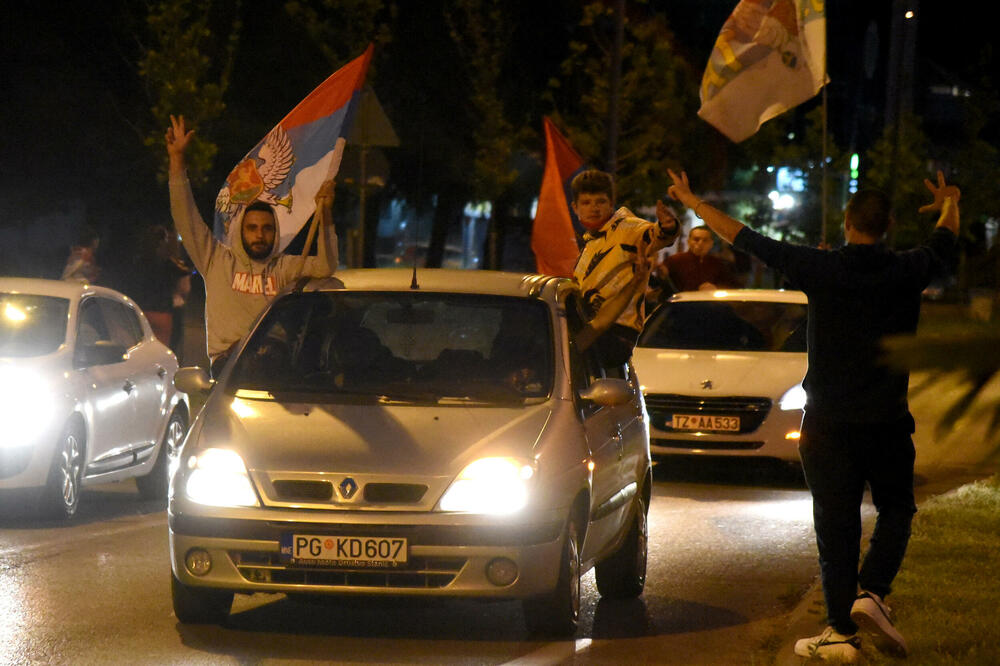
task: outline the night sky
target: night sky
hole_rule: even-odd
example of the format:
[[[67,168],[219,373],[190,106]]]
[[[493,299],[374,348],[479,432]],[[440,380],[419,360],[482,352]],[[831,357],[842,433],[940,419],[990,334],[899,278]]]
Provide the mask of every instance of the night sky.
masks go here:
[[[107,236],[106,253],[127,251],[130,229],[169,219],[165,186],[155,180],[155,161],[141,141],[149,127],[148,100],[134,66],[141,46],[133,36],[141,33],[144,4],[125,0],[90,3],[6,2],[2,44],[0,143],[3,165],[0,186],[0,223],[11,239],[0,251],[0,273],[50,275],[61,267],[73,226],[83,217]],[[260,136],[320,80],[309,65],[319,57],[282,17],[281,3],[245,3],[244,48],[253,44],[259,57],[238,59],[230,104],[252,105],[259,123],[246,145],[223,146],[218,162],[226,171]],[[866,106],[881,114],[884,69],[880,69],[871,81],[863,78],[862,51],[868,23],[886,26],[889,2],[847,1],[828,3],[828,45],[830,78],[831,128],[843,142],[849,136],[863,143],[871,138],[857,132],[852,112]],[[924,84],[930,76],[960,81],[972,71],[982,45],[989,41],[986,18],[952,13],[959,3],[925,2],[920,15],[918,81]],[[651,0],[641,11],[663,11],[676,34],[681,50],[700,68],[706,60],[719,29],[735,4],[734,0]],[[272,76],[259,53],[302,65],[274,67],[282,76]],[[535,20],[538,34],[544,34],[546,23],[561,17],[536,12],[521,20]],[[551,59],[559,54],[559,48],[538,49]],[[888,37],[880,42],[883,55],[888,46]]]

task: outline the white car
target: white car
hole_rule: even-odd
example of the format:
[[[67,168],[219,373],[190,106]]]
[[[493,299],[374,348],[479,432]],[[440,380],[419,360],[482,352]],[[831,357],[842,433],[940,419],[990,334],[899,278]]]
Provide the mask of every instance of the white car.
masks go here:
[[[0,501],[63,518],[72,517],[78,509],[81,487],[135,477],[140,494],[147,498],[167,497],[170,454],[179,448],[188,425],[188,398],[173,388],[173,377],[178,365],[175,354],[157,340],[140,308],[120,292],[76,282],[20,278],[0,278],[0,411],[5,430],[0,439]]]
[[[574,634],[579,616],[581,575],[594,566],[599,593],[613,598],[641,595],[646,572],[647,512],[652,486],[647,424],[637,381],[626,365],[602,369],[593,351],[579,353],[569,341],[582,323],[579,292],[569,279],[486,271],[361,269],[301,285],[276,297],[213,386],[201,368],[180,369],[175,383],[185,391],[212,389],[182,449],[168,504],[174,613],[181,622],[221,622],[228,616],[234,592],[522,600],[526,625],[534,633]]]
[[[669,454],[767,457],[797,463],[799,430],[806,396],[801,384],[807,368],[806,342],[807,296],[799,291],[746,289],[742,290],[682,292],[673,296],[649,317],[634,353],[633,362],[643,390],[650,419],[652,454],[661,456]]]

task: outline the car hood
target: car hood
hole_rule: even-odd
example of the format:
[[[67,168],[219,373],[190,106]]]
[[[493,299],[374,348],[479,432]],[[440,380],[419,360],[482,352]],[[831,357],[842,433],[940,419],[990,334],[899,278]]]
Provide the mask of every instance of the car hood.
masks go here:
[[[227,398],[216,403],[207,414],[199,441],[199,448],[218,446],[237,449],[250,471],[385,473],[409,475],[454,475],[471,461],[483,456],[511,455],[530,459],[535,445],[551,414],[550,404],[512,407],[494,407],[326,404],[309,404]]]
[[[680,394],[705,396],[766,396],[777,400],[790,388],[802,380],[807,368],[807,356],[803,353],[765,352],[726,352],[706,350],[676,350],[637,348],[633,356],[634,367],[645,394]]]

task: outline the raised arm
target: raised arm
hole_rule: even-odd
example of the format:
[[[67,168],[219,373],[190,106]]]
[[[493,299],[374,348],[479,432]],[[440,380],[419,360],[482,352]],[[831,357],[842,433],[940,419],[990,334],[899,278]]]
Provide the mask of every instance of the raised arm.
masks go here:
[[[680,224],[673,212],[662,200],[658,200],[656,204],[656,213],[658,228],[658,232],[651,241],[648,248],[648,253],[653,254],[666,247],[673,245],[679,235],[680,229]]]
[[[668,169],[668,173],[673,182],[668,191],[669,196],[691,209],[700,218],[717,234],[729,243],[733,242],[736,236],[743,228],[744,224],[718,210],[693,193],[689,185],[688,178],[685,171],[681,171],[679,175],[673,171]]]
[[[281,257],[282,270],[287,280],[291,281],[303,276],[314,277],[326,277],[335,273],[338,263],[337,238],[331,211],[334,194],[335,181],[331,179],[321,185],[315,197],[315,211],[311,221],[302,255]],[[308,254],[317,235],[317,252],[314,257]]]
[[[959,188],[953,185],[946,185],[943,173],[940,169],[937,173],[937,183],[936,187],[928,178],[923,182],[934,198],[932,203],[920,207],[919,212],[939,212],[940,214],[935,228],[942,227],[948,229],[957,236],[960,224],[958,203],[961,195]]]
[[[311,256],[307,258],[304,270],[307,274],[318,277],[323,277],[333,274],[338,266],[338,248],[336,232],[332,217],[332,208],[335,192],[335,181],[331,179],[322,184],[315,197],[316,207],[314,215],[318,235],[316,256]]]
[[[190,257],[196,268],[203,274],[206,270],[216,241],[197,209],[187,176],[185,153],[194,134],[194,130],[187,130],[183,116],[171,116],[171,125],[166,131],[165,139],[169,160],[169,183],[171,212],[175,226]]]

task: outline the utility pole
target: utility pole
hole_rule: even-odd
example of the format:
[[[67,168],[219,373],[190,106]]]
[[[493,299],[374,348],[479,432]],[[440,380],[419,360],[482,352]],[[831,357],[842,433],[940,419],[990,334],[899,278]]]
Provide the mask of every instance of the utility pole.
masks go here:
[[[612,175],[617,173],[617,146],[620,129],[619,104],[621,88],[622,53],[624,38],[624,22],[625,0],[616,0],[614,10],[614,32],[611,59],[609,90],[608,120],[606,168]]]

